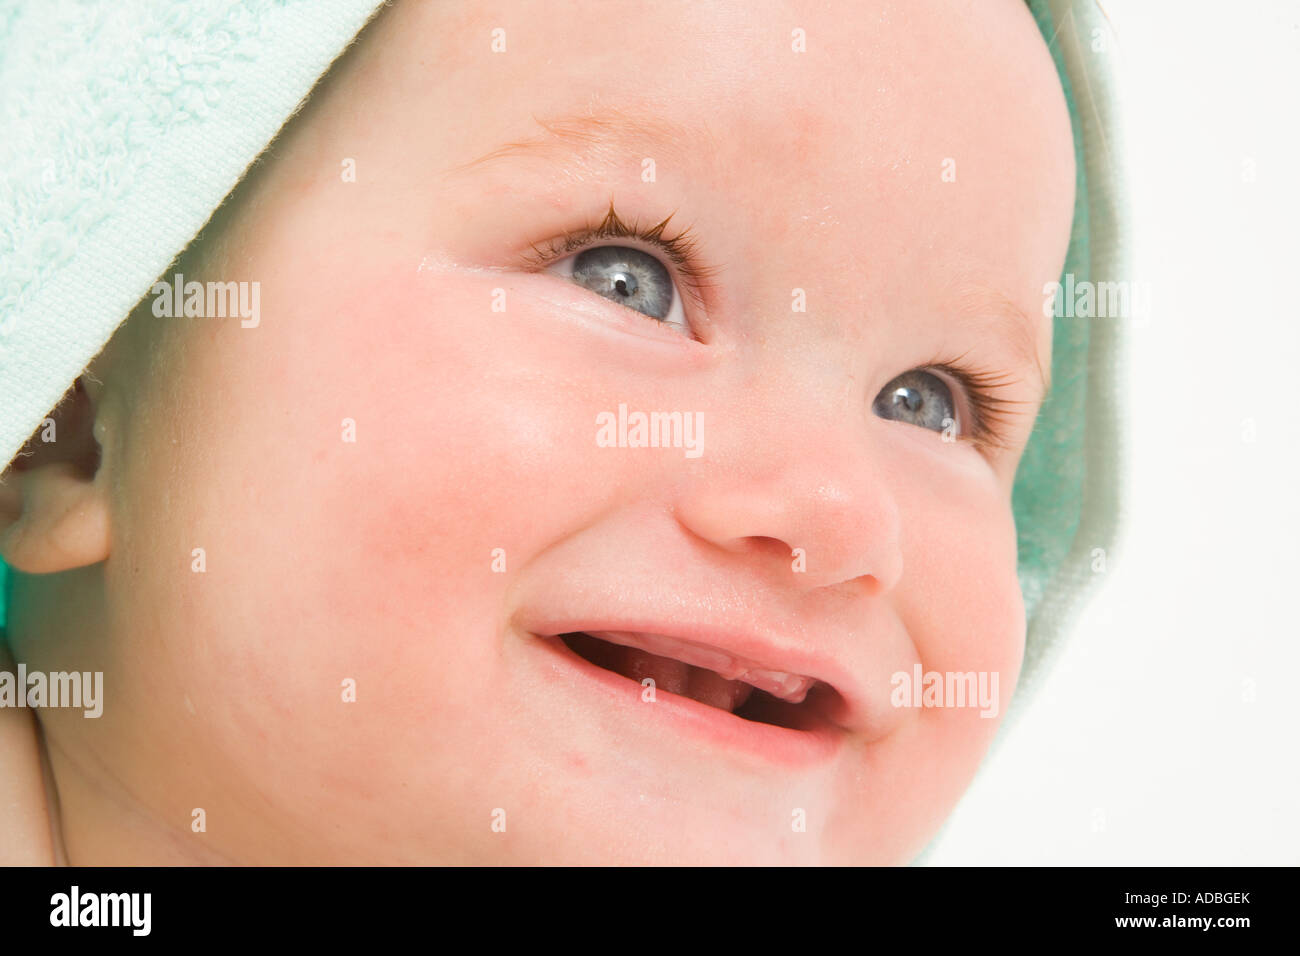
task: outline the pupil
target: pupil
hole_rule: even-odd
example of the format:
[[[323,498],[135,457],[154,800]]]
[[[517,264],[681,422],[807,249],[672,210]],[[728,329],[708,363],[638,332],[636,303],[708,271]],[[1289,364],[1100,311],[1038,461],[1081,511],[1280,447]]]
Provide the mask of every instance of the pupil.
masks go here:
[[[619,294],[626,297],[636,293],[637,285],[635,278],[627,273],[618,273],[613,280],[613,287]]]
[[[922,400],[918,391],[914,389],[906,387],[902,387],[895,390],[893,398],[895,406],[902,405],[910,412],[915,412],[921,404]]]

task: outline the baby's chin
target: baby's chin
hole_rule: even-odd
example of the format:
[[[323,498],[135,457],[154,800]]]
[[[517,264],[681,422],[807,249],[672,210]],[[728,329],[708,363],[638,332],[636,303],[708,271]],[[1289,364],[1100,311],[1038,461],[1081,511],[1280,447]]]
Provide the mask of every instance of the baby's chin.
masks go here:
[[[885,734],[823,734],[815,741],[797,739],[813,731],[754,720],[692,698],[688,689],[663,680],[654,702],[646,701],[643,684],[596,666],[532,633],[510,633],[491,655],[463,654],[459,671],[439,672],[423,706],[400,691],[372,704],[375,730],[339,725],[340,734],[370,737],[370,752],[348,759],[346,738],[335,742],[336,766],[366,770],[341,789],[371,794],[366,814],[338,805],[320,818],[333,821],[341,814],[372,832],[373,842],[349,851],[372,863],[479,863],[748,865],[903,864],[923,849],[968,784],[998,723],[973,711],[911,710]],[[395,832],[390,821],[405,821]]]
[[[817,775],[799,774],[773,780],[701,764],[685,745],[681,764],[656,764],[602,733],[578,729],[548,753],[525,748],[500,754],[474,773],[499,779],[467,802],[436,814],[443,821],[455,820],[456,860],[471,862],[573,865],[900,865],[910,862],[932,838],[970,781],[981,754],[937,743],[924,750],[910,741],[876,744],[864,766],[851,770],[846,766]],[[446,830],[432,836],[424,862],[447,860]],[[498,778],[503,768],[527,768],[513,784]],[[446,791],[434,791],[427,806],[437,806]],[[562,766],[565,772],[538,773],[538,769]]]

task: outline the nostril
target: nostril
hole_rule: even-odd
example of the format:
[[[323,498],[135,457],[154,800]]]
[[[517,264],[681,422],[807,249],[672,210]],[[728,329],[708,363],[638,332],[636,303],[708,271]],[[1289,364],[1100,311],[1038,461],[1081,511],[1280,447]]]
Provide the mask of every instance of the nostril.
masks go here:
[[[757,554],[768,554],[793,560],[802,549],[795,548],[779,538],[767,536],[754,536],[745,539],[750,550]]]
[[[884,586],[880,579],[873,574],[862,575],[858,580],[860,586],[866,595],[872,597],[877,597],[882,594],[884,590]]]

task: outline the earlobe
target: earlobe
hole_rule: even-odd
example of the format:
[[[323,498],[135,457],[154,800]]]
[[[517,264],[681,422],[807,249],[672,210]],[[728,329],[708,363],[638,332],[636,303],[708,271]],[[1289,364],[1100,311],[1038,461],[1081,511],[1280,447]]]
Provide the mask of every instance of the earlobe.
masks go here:
[[[33,574],[54,573],[105,561],[109,552],[109,513],[105,482],[99,474],[102,456],[94,432],[94,407],[79,379],[8,469],[0,486],[0,557],[20,572]]]
[[[0,535],[0,557],[17,570],[31,574],[53,573],[98,563],[106,559],[109,553],[108,512],[99,487],[73,464],[58,462],[21,472],[8,480],[17,483],[21,513]]]

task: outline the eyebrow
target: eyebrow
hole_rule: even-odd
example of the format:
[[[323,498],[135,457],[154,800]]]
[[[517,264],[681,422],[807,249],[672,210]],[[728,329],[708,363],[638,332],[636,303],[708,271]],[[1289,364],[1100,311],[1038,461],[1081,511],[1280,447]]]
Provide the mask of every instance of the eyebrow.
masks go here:
[[[510,140],[468,161],[451,166],[444,175],[453,176],[514,158],[554,158],[557,153],[581,153],[599,162],[610,164],[641,154],[637,159],[648,158],[683,161],[688,154],[693,157],[714,155],[716,140],[705,123],[670,120],[658,115],[649,107],[635,109],[617,106],[601,106],[598,111],[593,107],[586,111],[547,117],[531,116],[540,131]],[[658,156],[645,156],[646,151],[657,151]]]
[[[972,323],[987,323],[991,334],[1003,334],[1014,354],[1036,369],[1045,394],[1050,388],[1050,367],[1045,369],[1039,357],[1037,333],[1038,325],[1028,317],[1024,311],[1002,292],[974,283],[968,283],[962,287],[956,300],[960,317]]]

